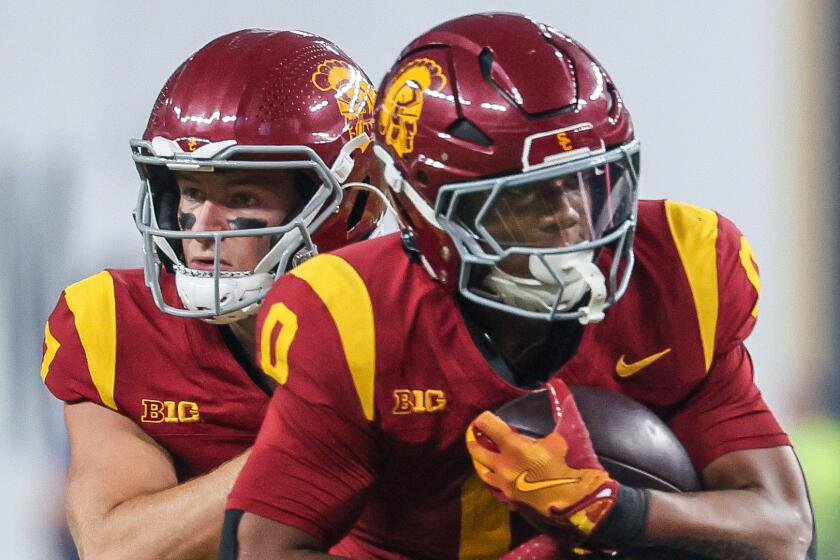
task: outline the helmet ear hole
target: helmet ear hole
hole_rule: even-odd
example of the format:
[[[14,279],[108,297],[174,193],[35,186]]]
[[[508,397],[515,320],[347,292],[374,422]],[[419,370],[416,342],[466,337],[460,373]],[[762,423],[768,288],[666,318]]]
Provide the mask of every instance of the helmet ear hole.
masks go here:
[[[417,180],[423,184],[428,184],[429,180],[428,174],[424,171],[421,170],[417,171],[416,176]]]

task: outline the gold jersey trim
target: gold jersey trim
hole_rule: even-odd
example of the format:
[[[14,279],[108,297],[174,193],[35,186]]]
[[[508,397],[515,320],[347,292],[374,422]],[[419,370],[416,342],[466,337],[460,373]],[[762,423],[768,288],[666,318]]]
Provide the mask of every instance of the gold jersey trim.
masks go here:
[[[493,495],[486,485],[473,472],[461,488],[461,519],[458,560],[473,560],[498,558],[508,551],[511,541],[510,514],[508,509],[498,500]]]
[[[42,361],[40,373],[42,381],[45,381],[49,373],[49,369],[57,353],[61,346],[60,342],[53,336],[50,330],[49,323],[48,321],[45,325],[45,332],[44,337],[45,345],[45,349]]]
[[[740,246],[739,255],[740,261],[747,275],[748,280],[755,289],[757,296],[757,300],[760,295],[761,289],[761,280],[757,268],[754,263],[756,262],[754,252],[748,240],[745,236],[741,236],[740,241]],[[752,310],[751,314],[754,319],[757,319],[759,311],[759,303],[757,301]]]
[[[102,402],[113,410],[117,410],[114,395],[116,364],[116,319],[114,283],[110,274],[106,270],[74,284],[65,289],[65,300],[74,317],[75,325],[86,357],[89,373]]]
[[[294,269],[290,273],[306,282],[315,292],[328,309],[337,328],[350,372],[366,420],[374,420],[374,389],[376,366],[375,326],[372,302],[366,285],[355,269],[346,261],[338,256],[326,254],[312,259]]]
[[[666,217],[690,286],[695,306],[704,355],[706,373],[710,369],[714,354],[715,337],[719,310],[719,295],[716,245],[718,234],[718,217],[714,211],[666,199],[665,204]]]

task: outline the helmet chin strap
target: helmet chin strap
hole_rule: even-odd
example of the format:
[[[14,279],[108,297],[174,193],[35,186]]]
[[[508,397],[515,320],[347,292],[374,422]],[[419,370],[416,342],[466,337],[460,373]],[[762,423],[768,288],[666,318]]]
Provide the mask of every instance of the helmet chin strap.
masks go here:
[[[371,140],[367,133],[361,133],[350,140],[342,146],[337,157],[330,170],[336,177],[339,184],[343,184],[351,174],[355,163],[351,155],[356,150],[370,143]]]
[[[194,270],[175,264],[175,271],[176,286],[180,298],[187,309],[196,310],[205,309],[210,310],[214,309],[216,303],[215,298],[214,279]],[[274,275],[269,273],[230,273],[218,279],[219,285],[220,305],[224,305],[232,301],[242,301],[250,297],[266,294],[273,284],[275,279]],[[210,324],[229,324],[253,315],[259,310],[259,301],[239,309],[202,319]]]
[[[606,288],[604,276],[593,260],[593,251],[583,251],[574,253],[550,255],[529,255],[528,265],[532,278],[518,276],[508,273],[497,267],[493,267],[483,281],[483,287],[500,298],[505,304],[536,312],[561,312],[571,310],[589,291],[590,295],[588,304],[579,309],[580,315],[578,319],[581,324],[595,323],[603,320],[606,300]]]

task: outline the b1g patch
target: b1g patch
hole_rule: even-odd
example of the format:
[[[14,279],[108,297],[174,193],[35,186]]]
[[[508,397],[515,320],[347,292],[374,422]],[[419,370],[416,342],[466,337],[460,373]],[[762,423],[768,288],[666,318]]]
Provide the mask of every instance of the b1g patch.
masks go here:
[[[416,413],[430,413],[439,412],[445,410],[447,406],[447,399],[444,391],[437,389],[398,389],[393,392],[395,401],[393,410],[393,414],[402,415]]]
[[[582,123],[577,125],[534,134],[526,138],[523,145],[522,168],[525,171],[545,166],[558,164],[565,160],[587,156],[606,151],[603,142],[594,131],[591,123]]]
[[[141,418],[141,422],[146,423],[194,423],[199,422],[201,418],[198,403],[191,401],[182,401],[146,399],[142,399],[143,413]]]

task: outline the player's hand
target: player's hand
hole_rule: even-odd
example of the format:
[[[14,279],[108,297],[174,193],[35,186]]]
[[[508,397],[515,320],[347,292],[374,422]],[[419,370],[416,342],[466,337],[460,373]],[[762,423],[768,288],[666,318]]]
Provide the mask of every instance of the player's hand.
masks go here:
[[[535,439],[519,434],[491,412],[485,411],[472,422],[467,431],[467,446],[478,475],[494,492],[497,498],[514,510],[540,525],[546,525],[565,530],[571,525],[583,538],[591,533],[607,515],[617,498],[618,483],[611,479],[595,455],[587,430],[566,384],[558,379],[546,384],[556,423],[554,431],[542,439]]]

